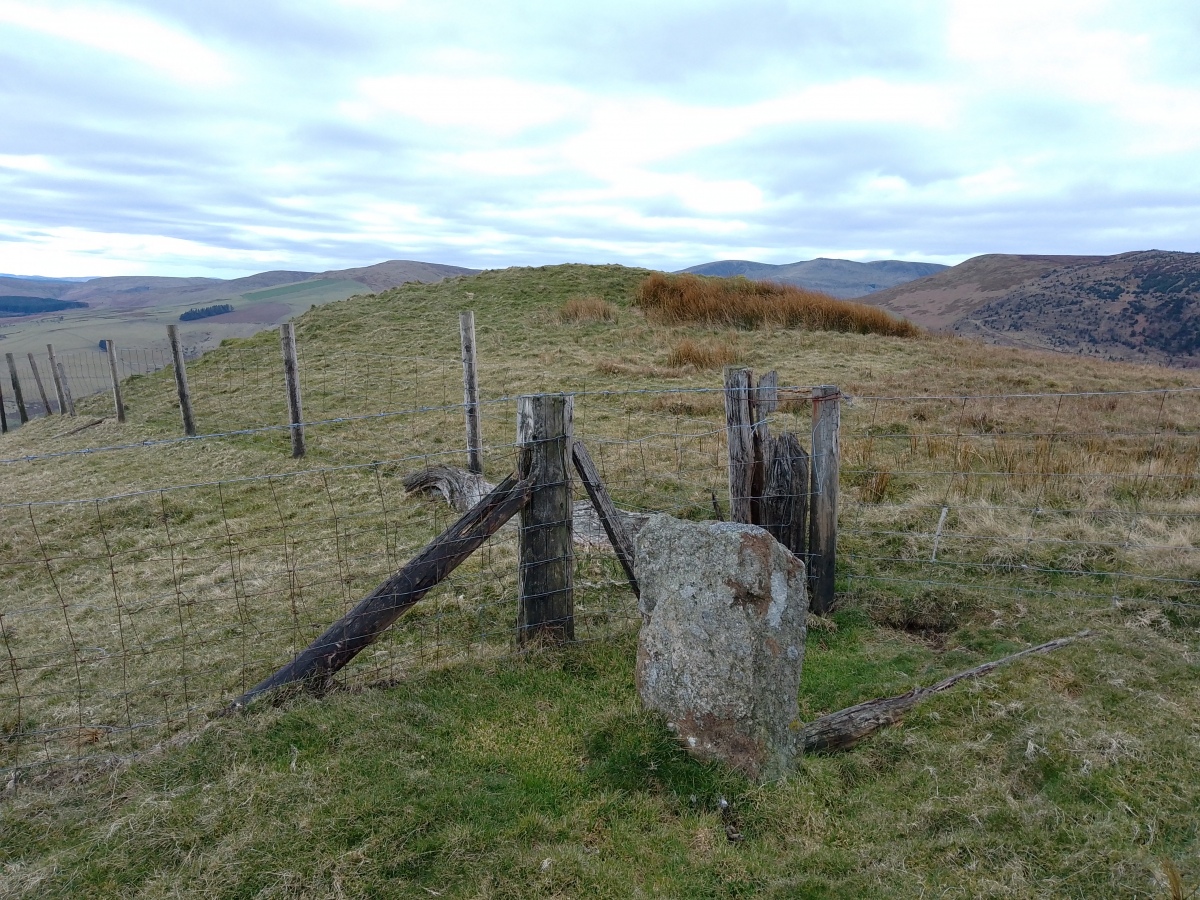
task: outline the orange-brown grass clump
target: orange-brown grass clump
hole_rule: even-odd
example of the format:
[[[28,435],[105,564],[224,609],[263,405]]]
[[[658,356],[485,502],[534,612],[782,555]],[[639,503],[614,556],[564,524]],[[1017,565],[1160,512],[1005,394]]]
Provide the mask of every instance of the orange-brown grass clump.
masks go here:
[[[717,342],[699,342],[685,338],[672,349],[667,360],[668,366],[680,368],[690,365],[698,369],[718,369],[736,362],[739,356],[734,345],[727,339]]]
[[[771,325],[782,327],[907,337],[919,334],[920,330],[909,321],[895,317],[880,308],[835,298],[825,294],[792,286],[737,278],[701,277],[689,274],[673,275],[653,273],[640,283],[635,300],[652,320],[665,324],[699,323],[750,328]]]
[[[579,296],[568,299],[560,310],[559,317],[562,322],[572,322],[583,323],[616,321],[618,310],[616,305],[597,296]]]

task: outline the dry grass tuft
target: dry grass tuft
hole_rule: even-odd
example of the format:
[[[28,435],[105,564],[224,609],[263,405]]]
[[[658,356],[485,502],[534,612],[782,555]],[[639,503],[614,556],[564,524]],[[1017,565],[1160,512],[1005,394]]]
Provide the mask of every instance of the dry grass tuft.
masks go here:
[[[685,338],[672,349],[667,360],[669,366],[679,368],[690,366],[700,370],[717,369],[733,364],[738,361],[739,354],[733,342],[727,338],[713,342],[700,342]]]
[[[653,321],[666,324],[698,323],[749,328],[771,325],[781,327],[911,337],[922,333],[913,323],[895,317],[880,308],[838,299],[828,295],[791,286],[736,278],[705,278],[689,274],[673,275],[653,273],[639,285],[635,301]]]
[[[568,299],[559,312],[559,320],[564,323],[579,323],[616,322],[618,314],[618,306],[600,297],[592,295],[590,296],[578,296]]]

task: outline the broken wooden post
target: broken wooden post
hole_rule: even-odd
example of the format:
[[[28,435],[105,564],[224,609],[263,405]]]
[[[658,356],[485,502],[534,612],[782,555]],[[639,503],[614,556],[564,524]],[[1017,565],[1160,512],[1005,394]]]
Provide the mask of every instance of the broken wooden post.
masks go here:
[[[292,454],[293,458],[302,458],[306,452],[298,366],[294,328],[291,323],[282,323],[280,327],[281,343],[289,414]]]
[[[126,420],[126,414],[121,392],[116,359],[116,348],[113,340],[105,340],[106,350],[109,362],[114,403],[118,422],[123,424]]]
[[[794,434],[786,432],[777,437],[769,438],[764,448],[765,484],[762,500],[762,520],[760,524],[797,557],[804,558],[807,542],[808,514],[808,496],[810,488],[809,457]]]
[[[635,596],[640,596],[640,589],[634,570],[634,555],[633,544],[619,512],[612,500],[589,453],[581,441],[572,441],[572,456],[575,468],[598,515],[624,571]]]
[[[16,405],[21,424],[27,423],[29,419],[25,404],[14,358],[13,353],[6,353],[6,359],[14,394]]]
[[[830,610],[834,602],[839,465],[840,395],[837,386],[826,385],[813,388],[813,409],[811,471],[813,505],[812,509],[809,545],[810,596],[813,611],[822,616]]]
[[[754,457],[753,438],[753,421],[750,403],[750,392],[752,384],[752,373],[748,368],[730,367],[725,370],[725,403],[728,455],[730,502],[730,521],[745,524],[753,524],[752,510]]]
[[[517,441],[519,448],[518,476],[533,483],[530,501],[521,511],[519,541],[519,588],[517,630],[518,643],[522,646],[541,639],[557,642],[574,640],[573,579],[574,562],[572,530],[573,511],[570,480],[569,459],[572,428],[573,398],[560,393],[520,396],[517,409]]]
[[[753,447],[753,467],[751,477],[751,523],[764,525],[763,496],[766,484],[766,458],[767,444],[770,439],[768,419],[777,409],[779,404],[777,371],[773,370],[759,377],[757,386],[753,386],[750,395],[750,412],[752,421]]]
[[[44,411],[43,415],[48,416],[52,415],[53,411],[49,400],[33,353],[27,353],[28,360]]]
[[[63,363],[57,361],[56,368],[58,376],[58,381],[61,385],[68,413],[72,417],[77,416],[69,383]]]
[[[532,485],[511,475],[453,525],[430,543],[401,569],[329,628],[293,660],[234,701],[227,711],[241,710],[258,696],[272,689],[296,682],[327,682],[363,649],[372,643],[402,614],[445,578],[527,503]]]
[[[167,328],[168,338],[172,355],[175,381],[180,404],[181,413],[185,434],[189,436],[194,436],[196,431],[182,345],[180,341],[176,324],[168,324]]]
[[[460,312],[460,335],[464,385],[464,412],[468,458],[468,471],[477,474],[483,474],[482,438],[481,434],[474,316],[473,311]]]
[[[59,404],[59,415],[63,416],[67,415],[67,404],[63,386],[62,378],[59,371],[59,366],[56,360],[54,352],[53,345],[48,343],[47,348],[51,376],[54,383],[57,397]]]

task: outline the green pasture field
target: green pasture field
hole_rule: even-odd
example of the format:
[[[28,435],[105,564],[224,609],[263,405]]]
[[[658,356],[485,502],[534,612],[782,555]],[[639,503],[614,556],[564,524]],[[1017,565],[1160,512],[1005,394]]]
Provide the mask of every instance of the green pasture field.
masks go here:
[[[608,265],[503,270],[321,305],[296,320],[308,420],[338,419],[308,428],[309,455],[292,461],[281,427],[152,446],[181,434],[170,372],[128,379],[129,423],[117,425],[104,395],[83,401],[78,419],[46,417],[0,439],[0,568],[6,673],[0,676],[0,759],[11,778],[0,802],[0,895],[18,897],[1173,897],[1200,885],[1200,533],[1200,374],[997,348],[936,336],[898,338],[778,329],[740,331],[653,323],[633,303],[643,271]],[[576,434],[593,450],[619,506],[709,520],[725,484],[720,370],[670,364],[682,342],[725,348],[758,372],[776,367],[783,385],[837,384],[844,392],[838,607],[828,619],[811,618],[800,704],[804,720],[874,697],[895,694],[1054,637],[1090,630],[1092,636],[930,699],[897,725],[845,753],[807,757],[786,781],[760,786],[685,756],[659,721],[639,710],[632,675],[637,638],[632,596],[608,553],[581,552],[577,576],[581,645],[514,656],[511,644],[515,566],[512,533],[503,532],[350,668],[339,689],[221,718],[222,705],[283,661],[453,519],[442,503],[403,494],[401,476],[430,462],[463,463],[458,312],[475,310],[488,476],[496,482],[513,467],[513,396],[552,389],[575,392]],[[279,425],[286,419],[276,332],[228,341],[189,366],[201,432]],[[805,431],[808,407],[788,403],[771,427]],[[609,317],[563,317],[565,303],[584,309],[616,308]],[[936,567],[928,562],[941,509],[948,509]]]

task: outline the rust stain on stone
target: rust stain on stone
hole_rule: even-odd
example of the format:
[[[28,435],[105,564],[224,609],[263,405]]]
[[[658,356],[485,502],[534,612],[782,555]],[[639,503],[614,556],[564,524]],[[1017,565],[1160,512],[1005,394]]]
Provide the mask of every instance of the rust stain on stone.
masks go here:
[[[710,712],[699,714],[690,711],[681,719],[674,722],[679,739],[690,752],[702,758],[722,760],[753,779],[757,778],[767,758],[767,751],[761,742],[741,732],[736,721],[721,718]]]

